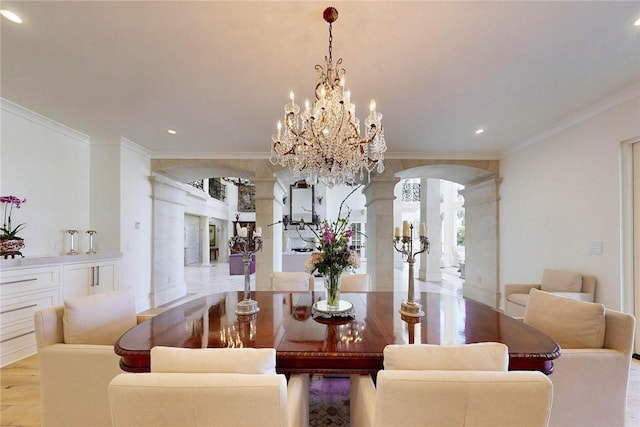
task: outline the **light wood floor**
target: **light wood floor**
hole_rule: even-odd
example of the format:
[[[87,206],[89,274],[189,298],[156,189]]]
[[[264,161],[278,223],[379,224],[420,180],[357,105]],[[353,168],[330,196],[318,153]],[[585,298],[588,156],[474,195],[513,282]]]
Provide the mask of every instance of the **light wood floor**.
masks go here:
[[[40,402],[41,398],[37,354],[29,357],[0,369],[0,426],[19,426],[28,427],[41,425],[41,409]],[[192,294],[198,294],[230,290],[242,290],[243,282],[242,276],[227,276],[228,265],[220,265],[215,268],[187,268],[185,276],[188,286],[188,292]],[[640,361],[634,359],[631,366],[626,418],[626,427],[640,426]],[[433,291],[446,292],[456,292],[455,285],[445,277],[445,281],[441,286],[425,282],[416,282],[416,286]]]

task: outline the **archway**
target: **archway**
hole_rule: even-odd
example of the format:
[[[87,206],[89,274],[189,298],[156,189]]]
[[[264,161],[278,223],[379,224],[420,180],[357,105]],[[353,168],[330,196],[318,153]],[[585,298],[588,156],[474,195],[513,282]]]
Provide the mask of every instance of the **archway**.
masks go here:
[[[395,175],[403,179],[410,178],[420,178],[425,184],[432,179],[451,181],[463,185],[465,189],[460,192],[464,198],[465,218],[465,278],[463,288],[463,295],[496,308],[500,305],[498,253],[498,225],[499,179],[495,171],[465,164],[449,164],[439,163],[416,166],[395,173]],[[423,256],[427,268],[439,268],[440,254],[436,251],[430,255],[431,260]],[[434,232],[440,233],[440,223],[435,227],[429,227]],[[434,217],[426,211],[421,214],[422,218]],[[426,202],[421,205],[422,209],[428,208]],[[435,240],[440,243],[440,236],[435,236]],[[432,190],[438,191],[439,186]]]

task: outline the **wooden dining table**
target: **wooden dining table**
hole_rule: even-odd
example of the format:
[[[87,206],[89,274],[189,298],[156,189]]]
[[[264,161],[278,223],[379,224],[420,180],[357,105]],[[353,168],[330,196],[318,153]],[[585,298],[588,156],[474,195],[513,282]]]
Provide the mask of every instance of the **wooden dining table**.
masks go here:
[[[488,306],[460,296],[425,292],[417,292],[414,299],[422,305],[425,315],[417,318],[408,318],[398,312],[401,304],[406,298],[406,293],[391,292],[342,293],[340,298],[353,306],[346,317],[315,317],[312,305],[324,298],[324,292],[297,293],[262,291],[252,292],[251,297],[258,302],[259,312],[249,316],[235,315],[235,306],[244,296],[244,292],[232,291],[202,296],[164,311],[132,328],[119,338],[115,345],[115,351],[121,358],[120,366],[126,372],[146,372],[150,370],[150,349],[155,346],[194,348],[250,347],[276,349],[276,370],[283,374],[304,373],[375,374],[383,368],[383,348],[390,344],[462,344],[484,342],[500,342],[508,345],[510,370],[538,370],[548,374],[553,373],[553,360],[560,356],[560,349],[556,342],[541,332]]]

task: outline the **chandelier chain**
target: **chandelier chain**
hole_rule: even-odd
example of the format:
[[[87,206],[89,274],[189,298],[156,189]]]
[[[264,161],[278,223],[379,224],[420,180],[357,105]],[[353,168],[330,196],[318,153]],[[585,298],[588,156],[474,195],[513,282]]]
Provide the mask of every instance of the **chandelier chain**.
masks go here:
[[[332,23],[329,23],[329,50],[328,48],[329,54],[329,63],[332,63],[332,42],[333,38],[332,33]]]

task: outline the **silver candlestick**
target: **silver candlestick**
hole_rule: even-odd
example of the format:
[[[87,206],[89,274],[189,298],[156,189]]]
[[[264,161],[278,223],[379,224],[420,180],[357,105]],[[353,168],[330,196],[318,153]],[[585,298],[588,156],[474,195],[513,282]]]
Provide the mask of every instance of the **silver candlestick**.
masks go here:
[[[400,312],[402,315],[412,317],[421,317],[425,314],[420,303],[414,300],[414,269],[415,257],[425,251],[429,254],[429,239],[425,236],[419,236],[420,249],[413,253],[413,223],[409,227],[409,236],[395,236],[393,243],[395,250],[401,253],[403,257],[406,257],[409,266],[408,281],[408,297],[407,301],[402,302]]]
[[[67,232],[70,236],[70,249],[67,253],[67,255],[74,255],[78,254],[78,252],[75,248],[75,235],[79,232],[76,230],[67,230]]]
[[[262,250],[263,240],[259,232],[254,232],[253,241],[255,245],[254,251],[250,251],[250,240],[246,228],[245,228],[242,236],[238,235],[234,236],[229,239],[229,247],[238,249],[241,254],[242,252],[244,267],[244,299],[238,303],[235,312],[238,315],[250,315],[256,313],[260,310],[256,301],[251,299],[250,291],[250,263],[253,255],[258,251]]]
[[[96,252],[94,248],[94,236],[97,232],[94,230],[87,230],[86,233],[89,234],[89,248],[86,254],[96,254]]]

